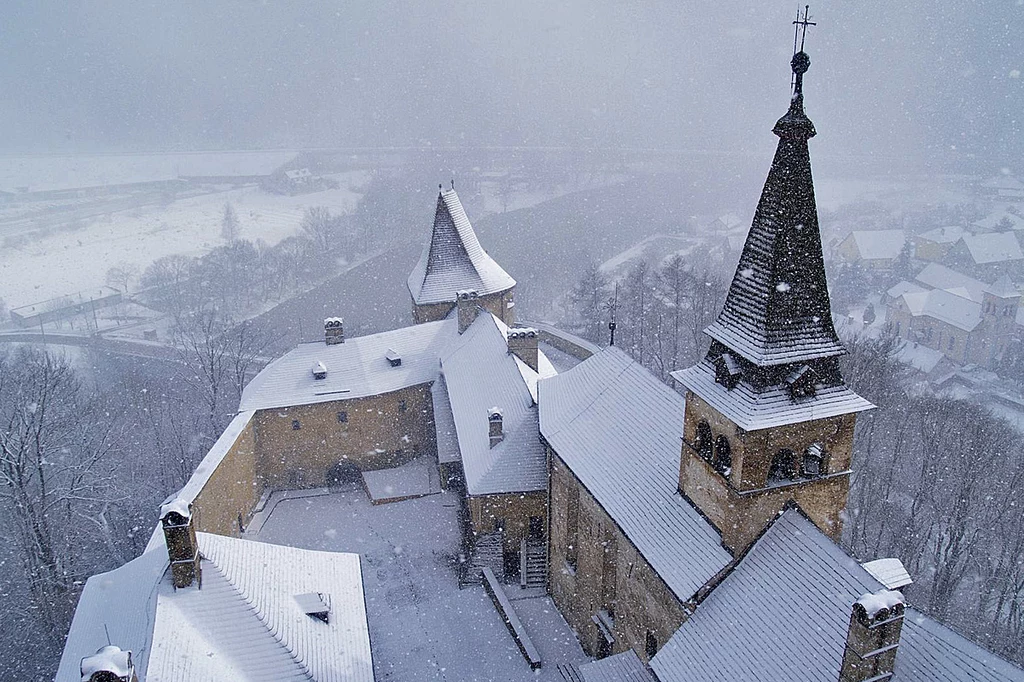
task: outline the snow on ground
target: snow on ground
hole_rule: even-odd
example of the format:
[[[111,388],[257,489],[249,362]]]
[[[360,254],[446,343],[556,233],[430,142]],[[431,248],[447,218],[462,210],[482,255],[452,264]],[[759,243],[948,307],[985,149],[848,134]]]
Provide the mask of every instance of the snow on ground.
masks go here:
[[[361,559],[376,678],[378,682],[406,680],[493,681],[536,680],[562,681],[556,664],[588,661],[564,620],[547,596],[516,600],[516,607],[545,663],[541,670],[532,672],[482,587],[474,586],[458,590],[453,560],[459,548],[458,499],[450,492],[372,507],[363,491],[354,490],[297,499],[288,497],[266,507],[273,510],[253,538],[262,541],[320,550],[358,552]]]
[[[241,238],[255,241],[261,239],[271,245],[297,233],[304,211],[310,206],[325,206],[334,213],[353,211],[368,179],[367,174],[361,171],[331,176],[339,182],[340,188],[296,196],[281,196],[267,193],[256,187],[247,187],[182,199],[164,207],[148,207],[119,212],[89,222],[79,230],[58,232],[32,241],[18,248],[4,248],[0,254],[0,297],[12,308],[103,285],[108,268],[123,262],[134,264],[141,271],[158,258],[174,254],[199,256],[222,244],[221,223],[225,204],[231,202],[239,219]]]

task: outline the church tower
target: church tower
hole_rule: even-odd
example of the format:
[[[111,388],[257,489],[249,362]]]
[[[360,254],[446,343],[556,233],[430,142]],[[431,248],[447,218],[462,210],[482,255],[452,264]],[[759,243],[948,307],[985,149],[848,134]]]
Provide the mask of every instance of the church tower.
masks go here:
[[[846,352],[833,327],[807,143],[816,132],[803,107],[802,79],[811,61],[802,49],[793,56],[794,90],[789,110],[775,125],[778,146],[722,312],[704,332],[713,340],[706,358],[695,366],[672,374],[687,389],[679,489],[722,533],[723,544],[736,554],[743,551],[787,503],[796,502],[818,527],[835,540],[841,535],[841,514],[848,496],[855,413],[874,407],[846,386],[837,359]]]
[[[414,323],[420,323],[443,319],[457,306],[457,292],[476,293],[477,304],[492,313],[510,326],[514,324],[513,293],[516,282],[482,248],[456,192],[453,187],[447,191],[439,191],[430,243],[424,250],[408,281],[412,302]]]

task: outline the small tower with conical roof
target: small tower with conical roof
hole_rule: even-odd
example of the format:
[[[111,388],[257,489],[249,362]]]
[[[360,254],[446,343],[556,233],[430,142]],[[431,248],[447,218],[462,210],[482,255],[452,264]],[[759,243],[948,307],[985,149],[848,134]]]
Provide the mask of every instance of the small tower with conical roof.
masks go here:
[[[855,414],[873,406],[846,387],[837,360],[845,352],[832,323],[807,143],[816,132],[803,107],[803,76],[811,62],[802,48],[793,56],[794,88],[790,108],[774,127],[779,143],[721,315],[704,331],[713,341],[705,359],[689,369],[672,373],[687,389],[679,489],[721,531],[724,545],[736,553],[743,551],[786,504],[795,501],[824,532],[838,540],[848,492]]]
[[[420,323],[442,319],[456,308],[458,291],[475,292],[478,305],[492,313],[510,326],[514,324],[513,293],[516,282],[482,248],[456,192],[453,187],[446,191],[439,187],[431,240],[409,278],[408,285],[412,300],[414,323]]]

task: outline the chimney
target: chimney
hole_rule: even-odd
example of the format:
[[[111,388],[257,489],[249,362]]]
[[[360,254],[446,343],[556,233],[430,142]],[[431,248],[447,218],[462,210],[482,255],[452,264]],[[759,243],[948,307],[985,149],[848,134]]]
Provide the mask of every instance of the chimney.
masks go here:
[[[316,362],[311,369],[312,377],[313,375],[314,380],[322,380],[326,379],[328,371],[326,365],[321,361]]]
[[[508,351],[516,356],[535,371],[538,371],[538,334],[536,329],[523,327],[509,329],[507,337]]]
[[[160,516],[171,567],[174,588],[185,588],[196,582],[201,589],[201,571],[200,558],[192,514],[192,505],[179,497],[164,503],[160,509]]]
[[[101,648],[96,653],[81,660],[80,669],[82,682],[137,682],[134,665],[130,651],[123,651],[117,646],[109,645]]]
[[[461,335],[475,320],[479,310],[478,303],[478,293],[474,290],[459,290],[457,294],[458,322],[458,330]]]
[[[497,407],[492,407],[488,413],[489,439],[489,444],[490,448],[494,447],[502,441],[504,437],[503,428],[503,412]]]
[[[345,339],[344,335],[343,318],[339,317],[330,317],[324,319],[325,339],[326,345],[334,345],[344,343]]]
[[[905,608],[903,595],[898,591],[883,589],[873,594],[865,594],[853,604],[848,636],[838,682],[863,682],[889,679],[893,673],[900,637]]]

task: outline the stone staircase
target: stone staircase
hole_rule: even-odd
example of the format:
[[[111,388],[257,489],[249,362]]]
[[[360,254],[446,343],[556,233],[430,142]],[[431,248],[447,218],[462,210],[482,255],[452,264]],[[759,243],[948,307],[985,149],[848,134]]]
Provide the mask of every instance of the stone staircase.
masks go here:
[[[557,670],[560,674],[564,682],[585,682],[584,679],[576,667],[571,664],[557,664]]]
[[[522,540],[520,558],[520,588],[546,588],[547,580],[547,543],[544,539],[529,538]]]
[[[477,585],[481,584],[483,567],[489,568],[500,582],[504,582],[505,578],[503,548],[504,540],[502,531],[477,536],[471,554],[466,561],[459,577],[459,587],[472,584]]]

